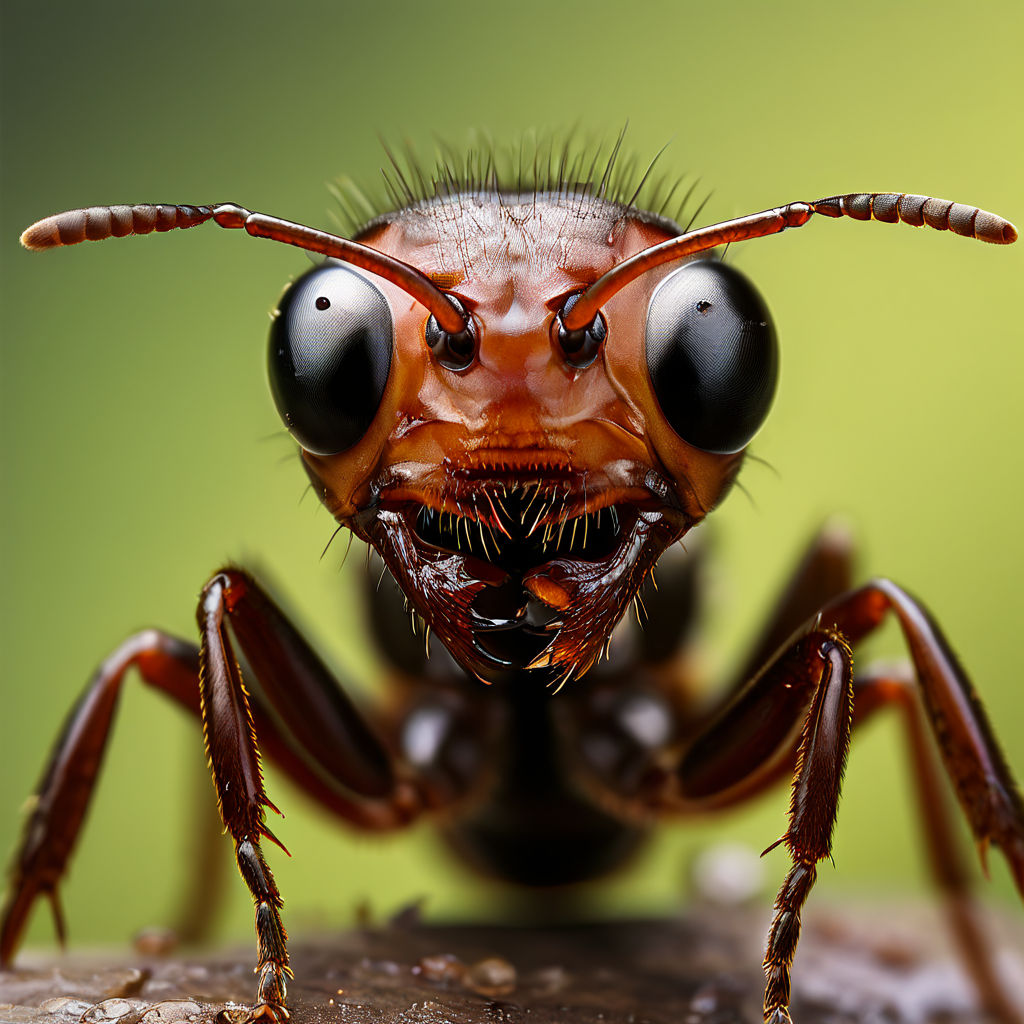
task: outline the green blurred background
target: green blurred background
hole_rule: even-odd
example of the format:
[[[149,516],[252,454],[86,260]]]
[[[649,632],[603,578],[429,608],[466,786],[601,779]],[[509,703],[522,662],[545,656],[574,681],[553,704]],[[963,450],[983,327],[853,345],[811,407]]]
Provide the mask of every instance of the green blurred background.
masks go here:
[[[861,3],[831,21],[820,4],[301,4],[4,3],[2,7],[3,258],[2,677],[0,684],[0,849],[6,857],[54,732],[94,665],[131,631],[151,623],[191,637],[196,593],[208,574],[227,559],[248,562],[276,580],[318,644],[373,692],[376,662],[362,644],[353,559],[339,572],[343,543],[318,559],[333,526],[311,499],[300,503],[305,481],[273,411],[263,375],[267,316],[288,277],[308,265],[300,253],[211,229],[33,256],[15,242],[27,223],[57,210],[96,203],[231,201],[329,227],[327,179],[375,180],[383,157],[378,135],[430,150],[437,135],[458,145],[476,127],[500,140],[575,125],[611,141],[628,118],[627,145],[645,160],[669,141],[661,166],[699,174],[713,191],[705,222],[838,191],[899,189],[957,198],[1024,221],[1023,5]],[[824,221],[731,252],[771,301],[782,336],[784,368],[774,413],[752,448],[777,470],[750,463],[742,478],[754,501],[737,492],[714,518],[720,570],[710,596],[707,666],[713,676],[736,660],[811,531],[831,512],[845,515],[863,545],[863,574],[888,574],[926,598],[973,675],[1018,775],[1024,774],[1020,583],[1024,338],[1020,309],[1024,245],[1008,250],[905,228]],[[100,790],[63,896],[74,942],[123,941],[139,926],[173,921],[183,882],[191,821],[209,805],[198,728],[134,682],[127,687]],[[498,893],[443,857],[427,826],[388,840],[358,837],[326,820],[271,770],[268,790],[288,818],[274,827],[294,856],[271,852],[292,930],[349,923],[360,900],[384,915],[421,895],[431,916],[497,913]],[[900,731],[889,715],[856,737],[840,815],[834,870],[822,871],[819,892],[881,895],[924,891],[926,884]],[[594,910],[671,909],[683,900],[685,865],[692,851],[725,837],[762,849],[784,828],[785,792],[710,824],[668,826],[633,870],[592,893]],[[233,878],[223,933],[249,940],[252,908]],[[996,855],[988,899],[1013,901],[1009,875]],[[889,630],[868,654],[903,656],[899,637]],[[35,916],[31,941],[52,941],[46,911]],[[783,854],[767,861],[771,889],[785,874]]]

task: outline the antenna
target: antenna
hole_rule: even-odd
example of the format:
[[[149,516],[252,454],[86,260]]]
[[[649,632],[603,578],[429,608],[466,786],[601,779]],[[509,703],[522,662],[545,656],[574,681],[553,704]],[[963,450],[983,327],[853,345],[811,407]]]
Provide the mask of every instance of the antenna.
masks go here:
[[[591,285],[561,318],[566,331],[580,331],[592,324],[600,308],[624,286],[654,267],[700,253],[724,244],[765,236],[803,225],[816,213],[831,218],[848,217],[858,220],[873,219],[887,223],[901,222],[914,226],[925,226],[997,244],[1010,244],[1018,238],[1016,228],[1005,219],[977,208],[921,195],[889,193],[854,193],[822,199],[809,203],[800,201],[695,230],[650,247],[615,266]]]
[[[468,321],[464,313],[419,270],[368,246],[316,229],[226,203],[209,206],[170,205],[98,206],[58,213],[33,224],[21,236],[22,246],[37,251],[89,241],[189,228],[212,220],[222,228],[244,229],[250,235],[282,242],[354,265],[382,277],[408,293],[431,313],[445,332],[455,335],[467,330]]]

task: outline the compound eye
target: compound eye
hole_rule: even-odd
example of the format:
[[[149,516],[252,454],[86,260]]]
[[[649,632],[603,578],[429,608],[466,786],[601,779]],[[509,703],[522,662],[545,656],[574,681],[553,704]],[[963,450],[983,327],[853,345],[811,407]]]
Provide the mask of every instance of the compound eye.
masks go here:
[[[648,309],[645,342],[648,371],[660,408],[675,432],[689,444],[712,453],[731,454],[745,447],[764,421],[774,394],[778,373],[778,350],[774,327],[763,299],[743,274],[719,261],[693,261],[667,277],[654,292]]]
[[[352,447],[365,435],[380,405],[390,368],[395,337],[391,310],[382,292],[363,276],[341,264],[329,262],[305,274],[286,291],[278,307],[270,333],[268,363],[270,385],[277,409],[292,436],[305,449],[317,455],[333,455]]]

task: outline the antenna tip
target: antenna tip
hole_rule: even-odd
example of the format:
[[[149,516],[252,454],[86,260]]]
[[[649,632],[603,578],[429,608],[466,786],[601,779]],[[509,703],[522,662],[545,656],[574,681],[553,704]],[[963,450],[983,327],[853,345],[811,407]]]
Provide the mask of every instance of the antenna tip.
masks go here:
[[[54,217],[49,217],[32,224],[20,235],[20,242],[23,247],[32,251],[40,251],[62,245],[57,225]]]
[[[995,244],[1012,244],[1018,239],[1018,233],[1016,227],[1009,221],[997,215],[983,211],[979,211],[974,224],[975,235],[978,239]]]

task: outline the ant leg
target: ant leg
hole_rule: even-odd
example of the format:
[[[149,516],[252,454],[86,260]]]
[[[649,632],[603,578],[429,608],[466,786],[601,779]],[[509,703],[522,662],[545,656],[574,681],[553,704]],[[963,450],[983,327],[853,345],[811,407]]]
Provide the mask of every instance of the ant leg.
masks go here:
[[[57,915],[58,934],[64,935],[56,891],[79,834],[96,783],[123,680],[130,667],[138,670],[143,681],[199,718],[199,651],[195,645],[156,630],[146,630],[127,639],[101,664],[67,717],[32,799],[20,846],[12,862],[9,892],[0,916],[0,964],[7,965],[12,959],[29,912],[38,895],[49,898]],[[324,774],[302,759],[269,712],[261,694],[250,694],[253,719],[265,752],[305,792],[327,809],[362,829],[381,830],[399,827],[412,818],[407,795],[401,808],[383,801],[357,801],[339,787],[327,785]]]
[[[962,845],[950,813],[950,803],[939,773],[934,748],[928,737],[927,721],[915,680],[909,673],[871,673],[855,682],[854,729],[878,710],[893,705],[898,709],[906,732],[930,870],[937,885],[942,892],[953,935],[961,957],[975,985],[982,1007],[995,1020],[1009,1024],[1023,1024],[1024,1016],[1006,990],[996,970],[996,956],[980,908],[971,895],[971,876],[963,855]]]
[[[127,640],[103,663],[69,715],[40,784],[12,870],[12,887],[0,918],[0,963],[11,959],[35,897],[46,894],[57,907],[55,893],[82,824],[96,779],[125,673],[134,665],[146,681],[203,720],[217,789],[243,875],[258,902],[262,975],[260,994],[282,996],[287,965],[275,902],[281,901],[257,844],[263,834],[263,792],[253,726],[265,750],[304,791],[356,826],[375,830],[399,827],[417,816],[423,805],[418,787],[394,779],[389,754],[322,664],[250,577],[234,569],[215,576],[204,590],[199,610],[204,650],[151,629]],[[263,688],[248,699],[224,628],[226,614]],[[279,1000],[276,1007],[264,1001],[256,1012],[273,1017],[287,1014]],[[283,726],[271,712],[267,701],[282,712]],[[269,949],[277,954],[272,963],[262,964]],[[255,833],[255,842],[237,837]]]
[[[917,689],[941,755],[965,815],[977,841],[983,866],[989,843],[999,846],[1006,858],[1018,890],[1024,898],[1024,804],[981,703],[947,641],[925,608],[905,591],[887,579],[877,579],[832,600],[822,609],[820,622],[841,631],[854,644],[879,626],[888,614],[894,615],[908,644],[918,684]]]
[[[237,664],[221,665],[221,658],[230,655],[230,644],[219,625],[225,616],[261,691],[295,743],[319,768],[361,798],[382,799],[391,797],[396,787],[391,755],[317,654],[250,574],[231,567],[215,574],[204,588],[197,615],[204,645],[203,669],[237,673]],[[209,631],[216,621],[217,632]]]
[[[837,644],[829,658],[846,647],[845,638],[856,642],[878,626],[889,611],[896,615],[910,648],[918,680],[917,689],[949,773],[982,852],[990,841],[1002,847],[1019,888],[1024,880],[1024,808],[980,704],[942,634],[919,604],[889,581],[879,580],[834,598],[765,669],[731,697],[684,752],[676,776],[683,809],[725,806],[764,788],[796,761],[789,829],[783,839],[794,857],[794,867],[780,892],[766,958],[766,1020],[787,1021],[789,971],[799,931],[799,910],[814,880],[814,863],[828,854],[849,724],[823,713],[821,692],[834,686],[835,672],[820,673],[806,656],[806,644],[830,636]],[[984,997],[987,983],[977,976]]]
[[[789,1024],[790,970],[799,938],[801,911],[816,878],[816,862],[831,856],[831,842],[852,725],[852,652],[840,632],[813,626],[781,651],[727,706],[724,712],[705,729],[685,752],[676,775],[684,807],[712,807],[744,797],[778,777],[780,767],[791,763],[792,749],[796,746],[796,768],[792,785],[787,833],[775,844],[786,843],[793,864],[777,896],[764,961],[765,974],[764,1019],[772,1024]]]
[[[853,719],[852,652],[841,632],[813,623],[776,653],[766,666],[719,709],[683,752],[679,764],[662,792],[664,810],[701,811],[733,803],[765,788],[795,763],[786,833],[775,845],[786,843],[793,864],[778,894],[764,962],[766,977],[763,1018],[773,1024],[789,1024],[790,970],[799,938],[801,911],[816,878],[816,862],[831,856],[831,843]]]
[[[795,574],[774,607],[778,609],[753,650],[739,682],[753,677],[790,635],[822,608],[818,622],[827,626],[830,620],[854,644],[878,625],[888,609],[895,610],[909,645],[932,650],[915,656],[915,662],[931,663],[942,682],[924,687],[924,699],[938,701],[938,693],[946,693],[953,719],[960,718],[955,708],[963,702],[974,706],[980,732],[974,737],[973,750],[984,763],[987,759],[980,751],[982,744],[991,751],[992,764],[999,770],[988,776],[996,782],[996,792],[1002,794],[998,816],[1004,825],[997,825],[995,835],[1002,829],[1016,853],[1010,858],[1018,888],[1024,896],[1024,853],[1019,832],[1022,810],[1016,788],[971,685],[944,638],[925,610],[916,601],[889,581],[879,580],[855,592],[849,585],[853,548],[845,530],[828,523],[813,540]],[[971,765],[978,763],[970,754],[961,759],[960,772],[967,771],[966,787],[983,804],[988,798],[983,788],[979,793]],[[867,695],[873,692],[866,681],[855,685],[861,702],[872,701]],[[947,761],[954,756],[951,745],[942,747]],[[937,731],[943,728],[935,714],[931,717]],[[972,797],[961,795],[969,819],[974,823],[965,801]],[[726,703],[730,703],[733,687],[726,687]],[[860,703],[855,707],[858,723],[863,712]],[[903,701],[904,708],[909,680],[904,680]],[[913,729],[920,729],[920,714]],[[984,854],[984,839],[979,839]],[[950,767],[952,778],[958,774]]]
[[[396,815],[407,820],[419,810],[418,794],[396,783],[390,755],[309,645],[251,576],[235,568],[217,572],[202,590],[197,615],[200,632],[200,695],[205,743],[223,821],[234,842],[238,867],[254,901],[258,954],[256,1004],[250,1014],[249,1021],[281,1021],[289,1017],[285,1004],[289,964],[286,933],[279,913],[283,902],[261,848],[264,838],[281,845],[265,824],[265,808],[276,809],[265,793],[250,704],[228,632],[228,623],[261,689],[291,737],[321,770],[360,796],[385,801]]]
[[[0,917],[0,966],[9,964],[36,898],[43,894],[52,904],[59,939],[63,945],[65,930],[56,890],[78,836],[100,768],[124,675],[132,665],[138,668],[144,680],[198,716],[198,653],[195,646],[156,630],[146,630],[127,639],[100,666],[69,713],[34,794],[20,844],[11,866],[9,891]]]

